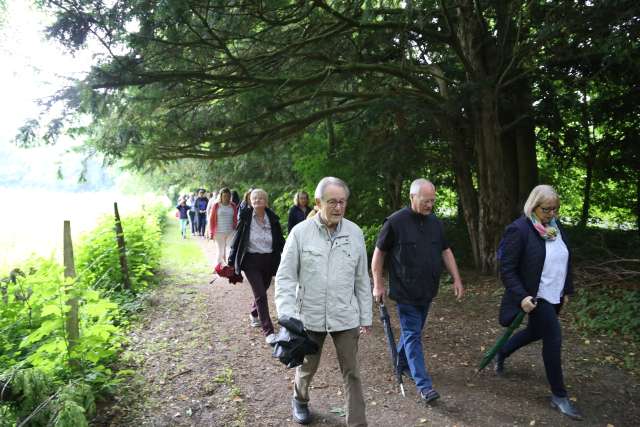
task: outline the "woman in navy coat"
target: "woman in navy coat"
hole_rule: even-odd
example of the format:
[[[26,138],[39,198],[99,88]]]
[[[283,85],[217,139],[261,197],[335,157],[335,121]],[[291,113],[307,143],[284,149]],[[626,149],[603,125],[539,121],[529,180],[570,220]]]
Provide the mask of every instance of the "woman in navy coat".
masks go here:
[[[551,390],[551,407],[574,419],[582,419],[581,415],[568,398],[563,378],[561,359],[562,336],[558,315],[563,304],[566,304],[573,291],[569,246],[564,233],[556,220],[560,204],[558,195],[553,188],[547,185],[539,185],[532,190],[524,206],[524,215],[515,221],[506,228],[501,245],[500,270],[501,279],[506,289],[500,308],[500,323],[504,326],[508,325],[521,309],[529,314],[527,327],[514,335],[497,354],[496,363],[496,372],[500,375],[504,373],[506,359],[520,348],[538,340],[542,340],[542,353],[546,374]]]

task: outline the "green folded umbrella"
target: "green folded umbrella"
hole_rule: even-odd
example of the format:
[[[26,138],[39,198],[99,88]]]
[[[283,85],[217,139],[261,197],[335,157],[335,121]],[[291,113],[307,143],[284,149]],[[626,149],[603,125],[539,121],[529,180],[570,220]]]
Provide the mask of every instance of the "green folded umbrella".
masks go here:
[[[477,373],[479,372],[487,366],[495,356],[499,350],[503,347],[509,338],[513,333],[521,324],[525,315],[525,311],[520,311],[512,322],[507,328],[503,334],[490,349],[485,352],[483,357],[479,365]]]

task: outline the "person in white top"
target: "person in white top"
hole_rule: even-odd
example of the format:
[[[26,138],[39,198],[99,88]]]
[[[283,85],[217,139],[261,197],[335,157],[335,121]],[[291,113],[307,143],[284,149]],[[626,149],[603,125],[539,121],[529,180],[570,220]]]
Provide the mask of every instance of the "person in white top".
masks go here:
[[[233,241],[229,258],[229,265],[233,265],[237,275],[243,271],[252,289],[254,300],[251,307],[250,316],[252,325],[258,324],[261,328],[267,343],[273,345],[275,341],[274,327],[269,311],[267,291],[279,265],[284,239],[278,216],[268,207],[268,195],[263,189],[254,189],[251,193],[251,207],[241,210],[236,234]]]
[[[563,377],[561,358],[562,337],[558,315],[563,304],[567,303],[573,287],[570,263],[570,250],[566,242],[566,236],[556,218],[560,205],[559,197],[553,188],[547,185],[539,185],[533,189],[524,206],[524,215],[507,227],[499,247],[500,275],[506,289],[502,301],[500,311],[500,323],[506,327],[521,310],[529,314],[527,327],[514,335],[497,353],[496,372],[501,376],[505,369],[505,360],[519,349],[535,341],[542,340],[542,355],[546,374],[551,390],[551,406],[570,418],[582,420],[582,416],[569,399]]]
[[[217,193],[215,192],[210,192],[209,195],[209,201],[207,205],[206,212],[206,222],[205,235],[208,239],[211,236],[210,227],[211,212],[214,204],[219,201],[217,197]]]
[[[231,193],[229,188],[222,188],[219,193],[219,201],[213,204],[209,218],[209,234],[210,238],[215,240],[217,248],[217,262],[223,264],[226,262],[228,253],[227,246],[231,243],[235,229],[237,225],[237,206],[231,202]]]

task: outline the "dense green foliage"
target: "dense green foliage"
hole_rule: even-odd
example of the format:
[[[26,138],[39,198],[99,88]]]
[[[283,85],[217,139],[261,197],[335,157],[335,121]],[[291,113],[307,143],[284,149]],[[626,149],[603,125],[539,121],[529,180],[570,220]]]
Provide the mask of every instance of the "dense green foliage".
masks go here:
[[[30,418],[30,425],[78,426],[85,425],[95,410],[94,395],[116,385],[119,380],[111,366],[125,339],[127,311],[136,295],[150,284],[160,259],[160,222],[165,220],[167,210],[155,208],[122,220],[127,247],[127,256],[133,287],[128,293],[122,292],[113,219],[105,218],[95,230],[85,236],[75,250],[77,278],[64,278],[64,268],[52,260],[35,258],[27,261],[14,276],[15,280],[3,280],[3,300],[0,305],[0,382],[7,384],[13,396],[20,396],[17,400],[0,404],[0,412],[5,420]],[[75,297],[79,303],[79,339],[71,345],[64,320],[70,308],[66,301]]]
[[[640,290],[631,287],[611,286],[583,291],[575,300],[573,307],[578,325],[584,330],[597,333],[623,337],[640,343],[640,306]]]
[[[487,274],[495,269],[495,251],[502,228],[518,214],[531,188],[541,180],[558,186],[569,201],[568,218],[582,226],[593,224],[638,226],[640,210],[640,153],[637,93],[640,8],[634,0],[606,0],[566,2],[528,1],[421,0],[417,1],[377,0],[235,2],[192,0],[168,0],[153,5],[133,0],[107,3],[90,0],[55,0],[42,3],[56,17],[47,32],[71,50],[79,49],[95,36],[106,49],[86,78],[54,99],[64,100],[67,119],[77,112],[91,114],[93,122],[70,131],[86,136],[88,149],[104,153],[110,161],[125,159],[131,167],[147,171],[152,167],[173,178],[173,197],[179,180],[187,187],[231,185],[237,188],[264,186],[274,199],[300,188],[311,190],[320,177],[333,174],[347,180],[357,196],[350,201],[350,217],[365,226],[373,225],[405,202],[407,184],[416,176],[426,176],[455,193],[459,217],[465,221],[474,266]],[[18,140],[29,145],[39,138],[51,142],[64,127],[62,119],[53,120],[47,130],[36,131],[37,120],[22,128]],[[234,155],[234,160],[210,163]]]
[[[95,288],[107,290],[122,290],[123,280],[119,262],[119,257],[112,217],[107,216],[103,219],[92,233],[86,235],[81,242],[81,249],[77,256],[77,268],[80,273],[80,280],[87,284],[91,284]],[[133,292],[143,291],[148,285],[153,275],[153,268],[158,265],[160,254],[160,248],[156,243],[160,238],[160,228],[154,216],[139,215],[139,216],[124,218],[122,222],[123,229],[126,230],[126,244],[129,273]]]

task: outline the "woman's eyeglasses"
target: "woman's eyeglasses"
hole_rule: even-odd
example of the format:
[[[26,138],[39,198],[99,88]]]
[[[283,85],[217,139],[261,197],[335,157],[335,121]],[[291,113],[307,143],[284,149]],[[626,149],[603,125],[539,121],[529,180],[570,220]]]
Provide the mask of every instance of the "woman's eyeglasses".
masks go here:
[[[550,213],[552,212],[557,214],[559,211],[559,207],[540,207],[541,211],[546,214]]]

